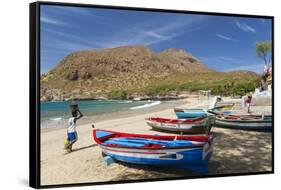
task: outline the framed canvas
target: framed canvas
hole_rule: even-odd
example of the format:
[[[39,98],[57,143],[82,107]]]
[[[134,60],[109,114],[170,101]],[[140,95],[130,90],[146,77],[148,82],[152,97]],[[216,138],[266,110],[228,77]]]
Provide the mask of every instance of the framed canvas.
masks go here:
[[[35,188],[122,183],[246,175],[274,173],[274,108],[274,44],[274,17],[261,15],[247,15],[223,13],[197,12],[189,10],[166,10],[147,8],[138,8],[50,2],[36,2],[30,4],[30,186]]]

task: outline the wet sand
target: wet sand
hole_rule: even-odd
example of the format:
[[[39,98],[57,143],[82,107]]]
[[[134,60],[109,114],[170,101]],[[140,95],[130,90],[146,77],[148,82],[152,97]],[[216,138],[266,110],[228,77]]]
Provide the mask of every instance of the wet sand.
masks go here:
[[[120,163],[114,163],[109,166],[105,165],[102,158],[101,150],[92,139],[92,132],[91,123],[80,125],[78,120],[77,126],[78,140],[73,146],[73,152],[67,155],[63,147],[63,142],[66,136],[66,129],[60,129],[45,131],[41,131],[41,185],[62,184],[111,181],[145,179],[191,176],[197,176],[199,175],[190,171],[180,170],[164,167],[141,166],[137,165]],[[272,170],[271,155],[272,157],[272,144],[271,133],[265,132],[258,132],[218,128],[212,127],[212,133],[217,136],[214,140],[214,148],[213,155],[208,165],[209,170],[207,175],[220,174],[229,174],[268,171]],[[146,124],[144,118],[156,116],[176,118],[172,108],[147,114],[145,113],[125,118],[113,119],[95,123],[96,128],[120,131],[125,132],[155,134],[170,134],[151,130]],[[180,107],[199,108],[207,108],[210,103],[204,99],[186,99]],[[270,112],[270,107],[253,107],[254,113],[259,113]]]

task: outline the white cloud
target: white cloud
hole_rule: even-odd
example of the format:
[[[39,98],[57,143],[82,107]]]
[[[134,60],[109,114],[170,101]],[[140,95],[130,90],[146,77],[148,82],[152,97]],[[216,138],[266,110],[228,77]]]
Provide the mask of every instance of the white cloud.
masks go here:
[[[156,19],[153,19],[147,22],[143,23],[137,23],[136,25],[120,30],[116,33],[112,33],[111,38],[101,39],[100,40],[104,48],[110,47],[114,47],[128,45],[150,45],[159,43],[165,41],[171,40],[179,36],[201,29],[201,27],[198,27],[198,22],[204,17],[196,17],[188,20],[179,18],[170,20],[165,22],[162,22]]]
[[[51,24],[61,26],[65,25],[64,26],[68,25],[69,24],[58,20],[56,20],[56,19],[45,16],[40,16],[40,22],[47,23],[47,24]]]
[[[217,56],[216,58],[222,61],[226,61],[233,62],[237,63],[240,62],[238,59],[231,57],[221,56]]]
[[[69,53],[75,51],[85,50],[89,50],[94,49],[99,47],[93,46],[95,45],[88,44],[84,42],[75,42],[73,40],[69,41],[71,40],[52,39],[48,39],[48,40],[44,42],[44,46],[41,48],[45,51],[41,53],[46,53],[51,49],[52,51]]]
[[[90,39],[86,39],[81,36],[73,34],[66,32],[62,32],[57,30],[49,29],[43,28],[45,29],[41,29],[44,30],[47,32],[52,33],[52,35],[56,35],[60,37],[60,40],[53,40],[54,42],[54,46],[56,47],[60,47],[60,49],[63,49],[61,45],[61,44],[65,44],[66,41],[66,44],[72,43],[73,44],[75,43],[74,47],[80,47],[79,50],[81,50],[81,47],[87,47],[91,49],[95,48],[99,48],[104,47],[104,45],[103,43],[99,43],[95,41]],[[65,50],[71,50],[74,48],[69,48],[67,44]],[[65,38],[65,39],[61,39],[61,37]],[[66,38],[68,40],[65,40]],[[47,43],[49,43],[48,41]]]
[[[236,42],[238,42],[238,40],[232,38],[221,34],[216,34],[217,37],[225,40]]]
[[[83,50],[87,50],[94,49],[94,47],[93,46],[82,43],[77,43],[65,41],[60,41],[56,43],[56,47],[64,50],[76,51]]]
[[[72,18],[76,18],[80,16],[83,16],[83,20],[87,20],[89,22],[96,23],[108,26],[111,26],[112,24],[112,18],[108,18],[104,16],[101,16],[95,13],[92,8],[78,7],[52,6],[50,8],[49,6],[49,11],[55,12],[60,15],[65,16]]]
[[[236,22],[236,26],[240,29],[246,32],[256,33],[256,30],[252,27],[244,23],[242,23],[237,20]]]
[[[93,49],[100,48],[111,48],[120,46],[133,45],[144,45],[148,46],[154,44],[160,43],[166,41],[171,40],[181,35],[183,35],[202,28],[205,26],[201,23],[206,17],[199,16],[186,18],[185,16],[180,16],[172,17],[169,15],[164,21],[162,17],[153,17],[149,20],[146,20],[142,22],[137,22],[132,25],[129,25],[125,27],[121,27],[116,30],[111,31],[110,35],[102,35],[97,38],[94,31],[92,36],[90,35],[85,36],[82,34],[77,34],[75,31],[46,28],[41,28],[41,29],[53,34],[54,38],[50,39],[45,39],[44,47],[49,49],[51,48],[55,50],[68,52],[73,51]],[[56,25],[60,25],[67,24],[57,20],[46,17],[41,17],[41,21],[47,23]],[[72,10],[68,12],[74,11],[80,14],[90,14],[90,12],[78,12],[81,10]],[[88,32],[90,33],[92,29],[90,26]]]
[[[207,62],[209,63],[214,62],[212,63],[217,63],[226,64],[224,63],[232,64],[236,64],[242,62],[239,59],[231,57],[223,56],[214,56],[212,57],[201,57],[200,60],[207,63]]]
[[[161,42],[170,40],[184,34],[200,29],[201,28],[195,27],[190,27],[192,23],[201,19],[201,18],[197,18],[187,20],[177,19],[173,19],[168,22],[160,22],[160,24],[158,19],[153,19],[148,22],[140,23],[136,23],[136,25],[127,27],[112,33],[110,36],[106,36],[98,38],[97,40],[95,36],[84,38],[83,35],[76,35],[75,33],[67,32],[66,31],[62,32],[59,29],[41,28],[47,32],[52,33],[52,35],[56,35],[59,40],[56,40],[52,43],[48,40],[46,45],[53,46],[57,49],[69,51],[70,50],[75,51],[75,48],[79,48],[77,50],[87,49],[102,48],[109,48],[128,45],[149,45],[156,44]],[[53,19],[46,17],[41,17],[42,21],[45,22],[58,25],[63,23]]]
[[[167,36],[162,35],[154,31],[143,31],[144,35],[148,35],[146,36],[151,37],[159,39],[163,39],[167,38]]]

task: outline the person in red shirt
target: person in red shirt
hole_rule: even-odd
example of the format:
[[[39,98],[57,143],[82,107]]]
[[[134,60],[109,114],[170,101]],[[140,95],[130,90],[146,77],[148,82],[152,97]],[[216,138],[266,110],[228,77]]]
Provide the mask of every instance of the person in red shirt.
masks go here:
[[[247,109],[248,113],[251,113],[250,108],[252,104],[252,95],[250,95],[252,94],[248,95],[246,101]]]

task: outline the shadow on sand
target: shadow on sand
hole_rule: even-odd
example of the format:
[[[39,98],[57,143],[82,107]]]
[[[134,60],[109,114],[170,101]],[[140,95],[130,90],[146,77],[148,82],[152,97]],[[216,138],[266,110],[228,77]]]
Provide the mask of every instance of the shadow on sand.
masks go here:
[[[128,168],[127,172],[122,173],[122,174],[112,180],[121,180],[140,179],[157,179],[171,177],[178,177],[187,176],[185,177],[192,176],[200,176],[200,175],[191,171],[178,169],[169,167],[152,166],[144,165],[131,164],[117,161],[117,163],[127,168]]]
[[[216,137],[214,140],[214,149],[213,156],[209,164],[209,170],[208,174],[225,174],[244,173],[255,172],[272,171],[272,134],[267,132],[253,132],[240,130],[230,129],[223,129],[223,134],[221,131],[222,129],[215,129],[214,134]]]
[[[208,165],[208,173],[205,175],[228,174],[239,174],[255,172],[263,172],[272,170],[272,134],[267,132],[253,132],[240,130],[222,129],[215,128],[212,133],[215,137],[213,144],[214,149],[213,151],[213,155]],[[145,179],[175,177],[187,177],[200,176],[199,174],[186,170],[182,170],[169,167],[162,167],[142,165],[131,164],[120,162],[117,163],[128,168],[127,170],[113,180],[116,180]]]
[[[72,152],[80,151],[86,149],[98,146],[98,144],[93,144],[91,145],[82,147],[73,149]]]

